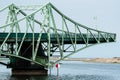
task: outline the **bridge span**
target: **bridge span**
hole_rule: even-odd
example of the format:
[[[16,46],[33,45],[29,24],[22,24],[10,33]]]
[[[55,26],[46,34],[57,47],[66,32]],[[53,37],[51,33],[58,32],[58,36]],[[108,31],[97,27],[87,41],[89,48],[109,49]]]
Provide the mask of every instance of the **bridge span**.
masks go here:
[[[108,42],[113,42],[115,38],[116,35],[112,34],[114,35],[110,35],[108,38],[107,34],[101,35],[103,36],[99,36],[96,34],[87,34],[81,33],[83,34],[75,33],[77,34],[73,33],[69,34],[68,33],[62,34],[60,33],[58,34],[56,35],[55,33],[50,33],[50,37],[51,43],[56,43],[57,45],[57,36],[58,35],[58,36],[60,43],[62,43],[62,39],[64,39],[64,44],[72,44],[71,39],[73,40],[73,43],[75,43],[75,40],[77,44],[85,44],[85,42],[86,40],[87,42],[87,37],[89,41],[88,40],[89,44],[99,43],[98,42],[97,40],[102,43],[102,42],[106,42],[106,38]],[[16,39],[16,33],[11,33],[6,41],[6,43],[15,43]],[[24,40],[26,42],[32,42],[33,38],[33,33],[27,33]],[[41,38],[41,42],[48,42],[48,34],[46,33],[41,33]],[[0,42],[2,43],[5,39],[7,37],[8,33],[0,33]],[[24,33],[17,33],[17,42],[21,42],[24,35]],[[34,33],[34,41],[37,41],[39,37],[39,35],[40,33]],[[82,38],[83,36],[84,38],[84,39]],[[94,38],[95,37],[97,38]],[[85,41],[84,40],[85,39]]]
[[[1,56],[5,56],[9,58],[11,60],[10,61],[7,65],[8,68],[12,68],[12,72],[14,76],[14,74],[21,75],[24,73],[26,75],[31,75],[29,74],[34,73],[33,75],[39,74],[37,75],[43,74],[43,75],[47,74],[48,68],[52,67],[53,66],[57,63],[66,58],[84,49],[97,44],[104,43],[115,42],[116,40],[116,34],[114,33],[110,33],[94,29],[92,29],[88,27],[78,23],[68,17],[59,11],[55,6],[50,3],[41,6],[36,10],[31,12],[27,11],[23,10],[22,8],[12,4],[0,10],[0,14],[1,14],[5,13],[5,17],[2,19],[7,19],[0,22],[0,23],[4,25],[0,25],[0,52]],[[60,56],[61,57],[57,60],[51,63],[51,62],[50,58],[56,54]]]

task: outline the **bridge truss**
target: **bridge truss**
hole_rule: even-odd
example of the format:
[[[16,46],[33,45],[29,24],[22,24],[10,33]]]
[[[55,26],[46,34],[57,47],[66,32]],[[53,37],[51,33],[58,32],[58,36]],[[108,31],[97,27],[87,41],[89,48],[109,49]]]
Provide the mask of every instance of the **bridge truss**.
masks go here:
[[[0,11],[1,20],[0,31],[0,54],[3,55],[10,56],[10,58],[16,57],[17,58],[23,59],[43,66],[51,66],[68,57],[84,49],[97,44],[109,42],[115,42],[116,38],[116,34],[112,33],[110,33],[94,29],[92,29],[88,27],[83,25],[76,22],[59,11],[55,6],[50,3],[47,3],[47,4],[40,6],[39,7],[37,10],[33,11],[26,11],[19,7],[13,4],[10,5],[1,10]],[[21,49],[27,42],[30,43],[24,50],[23,53],[30,49],[31,49],[31,55],[30,57],[26,57],[21,55]],[[56,61],[51,63],[49,58],[55,55],[59,55],[60,57]],[[45,55],[46,58],[47,56],[47,60],[37,56],[38,52],[40,52]],[[42,51],[39,51],[39,47],[41,50]]]

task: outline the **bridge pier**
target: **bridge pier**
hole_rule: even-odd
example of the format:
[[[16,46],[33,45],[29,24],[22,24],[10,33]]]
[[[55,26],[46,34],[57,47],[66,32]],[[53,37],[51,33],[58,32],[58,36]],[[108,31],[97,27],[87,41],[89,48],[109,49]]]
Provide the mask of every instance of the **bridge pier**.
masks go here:
[[[42,70],[38,69],[12,69],[12,73],[13,77],[15,75],[48,75],[48,70],[44,70],[40,69]]]
[[[39,65],[29,61],[22,59],[14,57],[10,57],[10,62],[7,67],[10,68],[12,68],[12,75],[47,75],[48,74],[48,70],[45,69],[46,67],[42,65]],[[31,59],[32,57],[32,49],[31,42],[27,42],[23,43],[23,44],[20,51],[19,55],[23,57]],[[43,50],[42,45],[40,44],[37,54],[36,61],[37,61],[43,64],[47,63],[48,59],[47,60],[47,56],[45,56],[45,54]],[[14,51],[11,47],[12,55]],[[12,46],[13,48],[13,45]]]

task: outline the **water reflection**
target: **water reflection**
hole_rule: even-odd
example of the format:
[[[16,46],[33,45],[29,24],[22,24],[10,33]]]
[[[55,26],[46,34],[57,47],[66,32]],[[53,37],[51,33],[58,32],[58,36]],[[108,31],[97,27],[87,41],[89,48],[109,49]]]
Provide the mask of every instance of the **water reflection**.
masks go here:
[[[102,76],[98,75],[85,75],[87,74],[81,75],[72,75],[68,74],[70,75],[63,75],[58,77],[54,76],[50,77],[49,80],[114,80],[113,77],[109,76],[104,76],[100,75]]]
[[[21,75],[23,76],[11,76],[10,80],[50,80],[48,78],[50,77],[48,76],[25,76]]]
[[[85,75],[67,75],[57,76],[53,75],[49,76],[10,76],[12,77],[8,80],[114,80],[113,77],[109,76],[99,75],[89,75],[83,74]]]

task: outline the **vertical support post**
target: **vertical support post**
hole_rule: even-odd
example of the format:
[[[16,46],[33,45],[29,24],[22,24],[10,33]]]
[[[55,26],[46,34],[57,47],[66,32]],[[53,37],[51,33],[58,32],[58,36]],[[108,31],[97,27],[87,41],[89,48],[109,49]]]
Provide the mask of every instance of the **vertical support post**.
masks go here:
[[[47,30],[48,36],[48,43],[47,47],[48,49],[47,53],[48,57],[48,68],[50,65],[50,48],[51,46],[50,41],[51,43],[50,34],[50,14],[51,16],[50,9],[50,5],[48,5],[47,8],[47,14],[45,15],[49,16],[47,18],[48,24],[47,22],[48,28],[48,32]]]
[[[76,49],[77,39],[77,24],[75,24],[75,50],[74,50],[76,53]]]
[[[12,4],[9,8],[10,12],[10,22],[13,22],[13,6]],[[14,26],[12,25],[14,24],[10,24],[10,27]],[[10,31],[13,32],[13,30]]]
[[[100,32],[98,30],[98,43],[100,43]]]
[[[15,48],[15,54],[18,55],[17,51],[18,45],[18,41],[17,43],[18,39],[18,27],[16,23],[16,35]],[[17,20],[15,12],[14,15]]]
[[[89,33],[88,34],[89,30],[88,32],[89,29],[87,29],[87,34],[86,38],[87,36],[87,41],[86,46],[88,46],[89,40],[89,35],[88,37]]]
[[[109,42],[109,33],[107,33],[107,42]]]
[[[35,43],[34,38],[35,40],[34,33],[34,15],[31,16],[32,20],[32,24],[33,28],[32,34],[33,36],[32,45],[32,60],[34,60],[34,55],[35,57],[34,53],[34,49]]]
[[[15,47],[15,51],[16,55],[18,55],[17,51],[18,45],[18,41],[17,43],[18,39],[18,34],[17,25],[16,28],[16,38],[15,45],[16,43]]]
[[[63,15],[62,17],[62,52],[61,57],[63,58],[64,46],[64,34],[65,36],[64,31],[64,24]]]

